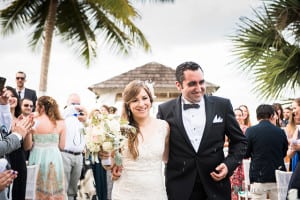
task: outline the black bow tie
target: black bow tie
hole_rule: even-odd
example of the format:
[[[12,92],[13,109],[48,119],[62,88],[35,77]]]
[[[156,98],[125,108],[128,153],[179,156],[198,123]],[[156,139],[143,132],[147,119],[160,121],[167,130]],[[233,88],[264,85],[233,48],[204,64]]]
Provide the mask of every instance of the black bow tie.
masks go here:
[[[191,108],[195,108],[196,109],[200,108],[200,105],[198,104],[183,104],[183,109],[186,110]]]

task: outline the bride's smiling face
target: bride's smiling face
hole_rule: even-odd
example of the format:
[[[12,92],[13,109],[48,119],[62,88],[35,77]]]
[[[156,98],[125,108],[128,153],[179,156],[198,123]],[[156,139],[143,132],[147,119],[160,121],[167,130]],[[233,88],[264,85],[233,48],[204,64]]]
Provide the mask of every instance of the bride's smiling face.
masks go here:
[[[143,89],[142,88],[138,95],[134,98],[133,98],[129,104],[129,107],[132,113],[135,118],[141,118],[146,117],[150,114],[149,113],[151,107],[151,103],[150,98],[146,91]]]

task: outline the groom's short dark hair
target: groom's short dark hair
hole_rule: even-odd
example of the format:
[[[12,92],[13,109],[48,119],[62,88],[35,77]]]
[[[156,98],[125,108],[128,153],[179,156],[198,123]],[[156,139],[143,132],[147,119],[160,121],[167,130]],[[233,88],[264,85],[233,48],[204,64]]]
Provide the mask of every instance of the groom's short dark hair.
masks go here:
[[[184,71],[189,70],[195,71],[199,69],[203,72],[203,71],[200,65],[194,62],[188,61],[190,62],[185,62],[181,64],[178,67],[177,65],[176,72],[176,81],[178,81],[181,85],[184,79]]]

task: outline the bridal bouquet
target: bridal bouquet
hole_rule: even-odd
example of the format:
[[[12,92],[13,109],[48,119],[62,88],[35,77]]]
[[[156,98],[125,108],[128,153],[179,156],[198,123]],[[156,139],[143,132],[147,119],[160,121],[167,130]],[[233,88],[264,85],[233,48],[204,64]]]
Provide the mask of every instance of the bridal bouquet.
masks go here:
[[[108,152],[113,155],[114,162],[118,166],[122,166],[122,160],[121,151],[125,144],[126,138],[128,134],[135,134],[136,131],[134,127],[129,125],[127,121],[122,120],[118,115],[112,114],[95,114],[90,121],[85,129],[86,149],[86,155],[87,157],[91,156],[92,163],[93,162],[99,163],[98,154],[100,150]],[[106,160],[102,160],[102,165],[107,166],[111,166],[111,158]]]

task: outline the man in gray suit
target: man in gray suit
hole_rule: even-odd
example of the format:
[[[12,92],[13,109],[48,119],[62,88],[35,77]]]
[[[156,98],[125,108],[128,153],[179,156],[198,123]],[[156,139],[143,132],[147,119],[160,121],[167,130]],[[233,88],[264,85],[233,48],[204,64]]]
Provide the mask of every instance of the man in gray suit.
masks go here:
[[[26,76],[26,74],[24,72],[20,71],[16,73],[16,83],[17,87],[16,88],[16,92],[18,93],[19,97],[20,100],[24,98],[30,99],[33,103],[33,111],[35,111],[35,105],[37,98],[36,91],[28,88],[25,88]]]

